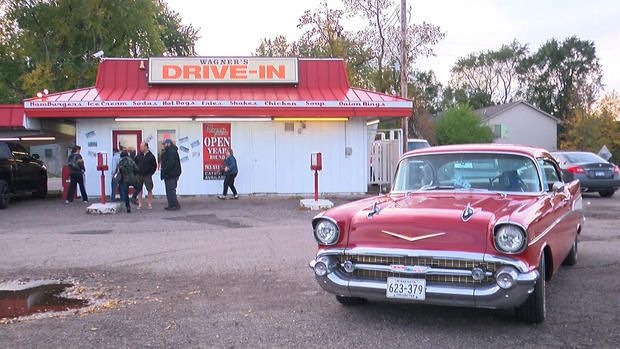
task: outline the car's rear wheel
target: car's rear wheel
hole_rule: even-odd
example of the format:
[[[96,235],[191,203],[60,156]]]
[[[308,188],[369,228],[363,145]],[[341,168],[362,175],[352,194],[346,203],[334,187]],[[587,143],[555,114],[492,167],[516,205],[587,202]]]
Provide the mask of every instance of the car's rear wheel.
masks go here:
[[[365,298],[355,297],[340,296],[336,296],[337,301],[342,304],[347,306],[351,306],[360,305],[366,303],[367,300]]]
[[[533,291],[522,305],[516,308],[516,318],[520,321],[532,324],[537,323],[541,323],[544,321],[546,314],[546,284],[545,259],[544,254],[541,257],[538,268],[539,276],[538,280],[537,280]]]
[[[37,190],[33,192],[33,196],[39,198],[44,198],[47,194],[48,190],[47,181],[47,176],[43,175],[41,177],[41,181]]]
[[[615,191],[613,190],[609,190],[605,191],[599,191],[599,195],[606,198],[611,197],[614,195]]]
[[[563,262],[564,267],[565,266],[572,266],[576,264],[577,263],[578,247],[578,237],[577,235],[569,253]]]
[[[0,209],[6,209],[8,206],[10,200],[10,196],[8,184],[5,180],[0,180]]]

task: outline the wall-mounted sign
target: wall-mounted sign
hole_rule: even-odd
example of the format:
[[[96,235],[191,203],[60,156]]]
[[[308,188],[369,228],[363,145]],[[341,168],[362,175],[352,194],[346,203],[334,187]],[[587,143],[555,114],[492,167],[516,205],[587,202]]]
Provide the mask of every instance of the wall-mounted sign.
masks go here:
[[[226,157],[226,150],[231,147],[231,123],[202,123],[203,133],[203,180],[216,180],[223,179],[224,175],[220,171],[221,166]]]
[[[219,83],[236,84],[254,84],[275,83],[294,84],[298,82],[298,62],[297,58],[225,57],[151,57],[149,61],[149,84],[215,84]]]

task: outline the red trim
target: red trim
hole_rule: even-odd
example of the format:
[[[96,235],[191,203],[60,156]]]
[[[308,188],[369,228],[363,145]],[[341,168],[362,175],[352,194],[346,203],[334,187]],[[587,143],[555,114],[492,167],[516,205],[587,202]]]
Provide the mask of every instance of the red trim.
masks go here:
[[[0,105],[0,127],[24,127],[24,123],[25,111],[23,105]]]

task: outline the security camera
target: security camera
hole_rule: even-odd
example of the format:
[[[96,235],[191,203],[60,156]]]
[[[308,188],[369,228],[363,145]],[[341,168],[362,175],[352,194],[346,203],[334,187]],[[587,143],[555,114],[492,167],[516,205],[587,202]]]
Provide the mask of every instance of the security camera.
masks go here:
[[[104,55],[104,51],[102,50],[101,50],[97,52],[92,55],[92,56],[96,58],[100,58]]]

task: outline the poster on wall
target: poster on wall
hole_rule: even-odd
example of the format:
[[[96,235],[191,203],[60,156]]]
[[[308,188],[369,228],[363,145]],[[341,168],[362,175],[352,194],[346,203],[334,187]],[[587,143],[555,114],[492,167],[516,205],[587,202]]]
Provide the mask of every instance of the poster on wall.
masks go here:
[[[231,147],[231,127],[230,123],[205,123],[202,125],[203,131],[203,180],[220,180],[225,177],[220,173],[220,168],[226,157],[226,150]]]

